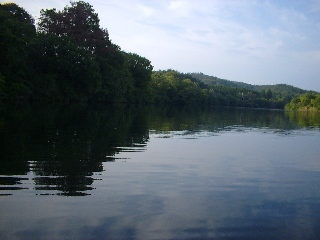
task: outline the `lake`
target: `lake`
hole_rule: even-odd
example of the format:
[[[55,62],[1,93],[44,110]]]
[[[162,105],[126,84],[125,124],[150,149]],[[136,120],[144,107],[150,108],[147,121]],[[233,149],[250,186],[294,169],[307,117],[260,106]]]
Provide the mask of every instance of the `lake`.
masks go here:
[[[320,239],[320,115],[315,113],[300,113],[269,110],[248,109],[185,107],[160,107],[113,105],[107,106],[72,105],[68,106],[0,106],[0,239],[195,239]]]

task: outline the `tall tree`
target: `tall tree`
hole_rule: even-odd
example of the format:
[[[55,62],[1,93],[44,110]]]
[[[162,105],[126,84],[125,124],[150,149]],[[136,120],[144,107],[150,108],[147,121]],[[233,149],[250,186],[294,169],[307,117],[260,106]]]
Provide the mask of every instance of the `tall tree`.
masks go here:
[[[36,37],[36,32],[32,16],[26,11],[24,9],[13,3],[5,3],[0,5],[0,75],[2,75],[2,84],[9,95],[16,95],[16,97],[27,97],[29,90],[27,79],[28,72],[27,61],[27,47],[31,40]]]
[[[65,36],[59,37],[53,34],[39,34],[37,39],[32,44],[30,51],[30,62],[35,72],[33,73],[34,77],[33,81],[34,85],[35,98],[47,97],[52,98],[52,97],[64,100],[88,100],[99,90],[101,82],[101,78],[98,65],[94,59],[92,59],[91,54],[86,51],[77,45],[73,39]]]
[[[150,60],[133,53],[127,53],[123,52],[124,58],[125,56],[125,61],[127,62],[135,80],[135,85],[140,88],[148,86],[147,85],[149,80],[152,73],[153,67],[151,64]]]
[[[107,51],[115,47],[111,43],[107,29],[102,29],[100,26],[100,20],[98,15],[90,4],[83,1],[77,1],[79,2],[70,1],[71,6],[66,6],[62,11],[58,11],[55,9],[41,10],[41,15],[39,21],[39,31],[43,33],[52,33],[58,36],[68,36],[74,39],[77,43],[81,45],[93,53],[96,53],[98,51]]]
[[[125,72],[124,57],[120,54],[119,47],[111,43],[108,32],[107,30],[100,27],[100,22],[98,15],[90,4],[82,1],[75,2],[71,1],[70,6],[66,6],[62,11],[57,11],[56,9],[42,10],[39,22],[39,32],[45,34],[45,35],[50,34],[62,39],[69,38],[74,40],[87,54],[86,56],[91,55],[91,60],[97,64],[98,73],[102,78],[101,90],[95,94],[95,100],[102,101],[125,101],[127,89],[128,75],[126,70]]]

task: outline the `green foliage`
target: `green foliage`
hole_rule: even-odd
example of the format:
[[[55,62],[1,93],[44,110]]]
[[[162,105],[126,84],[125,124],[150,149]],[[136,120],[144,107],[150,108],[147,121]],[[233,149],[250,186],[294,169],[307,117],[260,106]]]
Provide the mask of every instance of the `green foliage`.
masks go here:
[[[259,92],[242,88],[242,89],[223,86],[221,85],[208,85],[188,74],[184,74],[173,70],[169,70],[165,71],[160,71],[152,73],[150,88],[151,94],[155,103],[193,104],[200,104],[220,106],[243,107],[266,108],[284,108],[284,102],[280,100],[275,100],[270,97],[270,93],[266,94],[269,98],[262,96]]]
[[[114,47],[109,39],[109,35],[106,29],[100,28],[98,15],[90,4],[82,1],[75,2],[70,2],[71,6],[66,6],[62,11],[58,11],[55,9],[41,10],[41,15],[39,21],[39,31],[42,33],[50,33],[54,34],[58,36],[66,36],[70,37],[75,40],[78,44],[82,46],[87,50],[92,52],[98,54],[98,51],[107,51],[108,49]]]
[[[287,85],[259,86],[225,80],[198,73],[186,74],[171,70],[153,72],[153,66],[149,60],[136,54],[123,52],[119,47],[110,41],[108,31],[100,27],[100,21],[98,15],[90,4],[83,1],[73,1],[62,10],[51,9],[41,10],[37,31],[33,19],[24,9],[13,3],[0,5],[0,100],[4,100],[64,102],[76,101],[113,102],[140,102],[182,105],[182,104],[264,108],[283,108],[285,103],[304,91]],[[293,102],[318,108],[320,99],[307,97]]]
[[[98,64],[91,58],[91,54],[86,51],[77,45],[74,40],[68,37],[58,37],[52,34],[39,34],[36,40],[30,44],[30,61],[31,69],[34,69],[33,78],[33,82],[34,98],[39,98],[46,97],[64,100],[77,100],[88,99],[93,94],[99,90],[101,83],[101,77],[99,71]]]
[[[206,75],[202,73],[190,73],[191,76],[209,85],[218,85],[222,86],[240,88],[253,89],[253,85],[248,84],[240,82],[232,81],[224,79],[221,79],[217,77],[211,76]]]
[[[0,73],[2,76],[2,91],[1,98],[5,97],[13,96],[18,99],[23,99],[28,97],[30,91],[29,84],[27,80],[28,76],[28,71],[27,44],[36,36],[36,32],[33,19],[24,9],[13,3],[5,3],[0,5]]]
[[[221,86],[239,88],[260,92],[262,98],[271,100],[272,99],[279,101],[288,102],[294,97],[296,97],[300,95],[309,92],[296,87],[285,84],[265,85],[253,85],[241,82],[231,81],[211,76],[206,75],[202,73],[191,73],[190,75],[199,80],[207,84],[214,86]]]
[[[136,54],[120,52],[120,47],[110,42],[108,31],[100,27],[98,15],[90,4],[82,1],[73,1],[61,11],[54,9],[42,10],[38,25],[38,32],[36,32],[33,19],[26,11],[15,4],[0,4],[0,51],[1,55],[0,76],[0,96],[2,100],[41,100],[58,102],[75,101],[135,102],[148,99],[147,93],[152,71],[151,61]]]
[[[305,93],[307,94],[303,94],[297,97],[292,99],[285,107],[286,110],[300,110],[307,111],[309,110],[314,111],[320,111],[320,94],[312,93]]]
[[[125,63],[129,70],[130,71],[133,82],[134,89],[135,89],[133,94],[134,94],[139,102],[146,101],[148,101],[148,91],[147,93],[149,83],[150,81],[153,68],[150,61],[147,59],[136,54],[132,53],[128,53],[122,52],[123,56],[125,60]]]
[[[277,84],[273,85],[265,85],[255,86],[256,90],[261,92],[261,93],[265,92],[266,96],[267,99],[271,95],[267,96],[268,92],[270,93],[271,92],[272,99],[280,100],[284,102],[285,104],[289,103],[292,99],[306,93],[315,93],[313,92],[307,91],[302,89],[285,84]]]
[[[206,89],[201,88],[196,80],[191,77],[172,70],[168,70],[166,71],[162,71],[154,72],[151,77],[150,93],[155,103],[161,103],[184,104],[207,104],[207,93]]]

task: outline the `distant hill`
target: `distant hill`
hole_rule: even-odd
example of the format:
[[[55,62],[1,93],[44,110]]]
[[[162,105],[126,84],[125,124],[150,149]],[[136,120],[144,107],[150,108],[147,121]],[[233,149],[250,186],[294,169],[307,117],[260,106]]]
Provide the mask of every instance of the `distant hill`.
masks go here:
[[[209,85],[225,86],[227,87],[242,88],[260,92],[272,94],[273,97],[280,98],[290,99],[299,95],[312,92],[313,91],[309,91],[305,90],[289,85],[285,84],[265,85],[254,85],[246,83],[221,79],[217,77],[206,75],[202,73],[189,73],[192,77],[197,79]]]
[[[308,93],[311,91],[304,90],[290,85],[284,84],[277,84],[273,85],[254,85],[254,90],[259,91],[266,91],[270,90],[275,94],[279,96],[286,96],[290,95],[294,96],[298,96],[302,94]]]
[[[232,81],[224,79],[221,79],[217,77],[206,75],[202,73],[189,73],[187,74],[192,76],[192,77],[197,79],[207,84],[212,85],[218,85],[222,86],[240,88],[244,88],[252,90],[254,90],[254,85],[249,84],[241,82]]]

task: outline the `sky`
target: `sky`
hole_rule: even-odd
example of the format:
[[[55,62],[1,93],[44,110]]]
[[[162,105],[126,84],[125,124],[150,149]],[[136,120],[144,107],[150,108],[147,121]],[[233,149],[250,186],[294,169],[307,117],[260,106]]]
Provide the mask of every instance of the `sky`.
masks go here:
[[[111,40],[125,51],[135,53],[150,60],[155,70],[173,69],[184,73],[199,72],[224,79],[259,85],[284,83],[308,90],[320,91],[320,0],[85,0],[92,5],[100,20],[100,26],[107,29]],[[11,0],[30,13],[37,20],[41,9],[53,9],[62,10],[64,6],[69,5],[69,0]],[[1,4],[8,1],[0,0]]]

